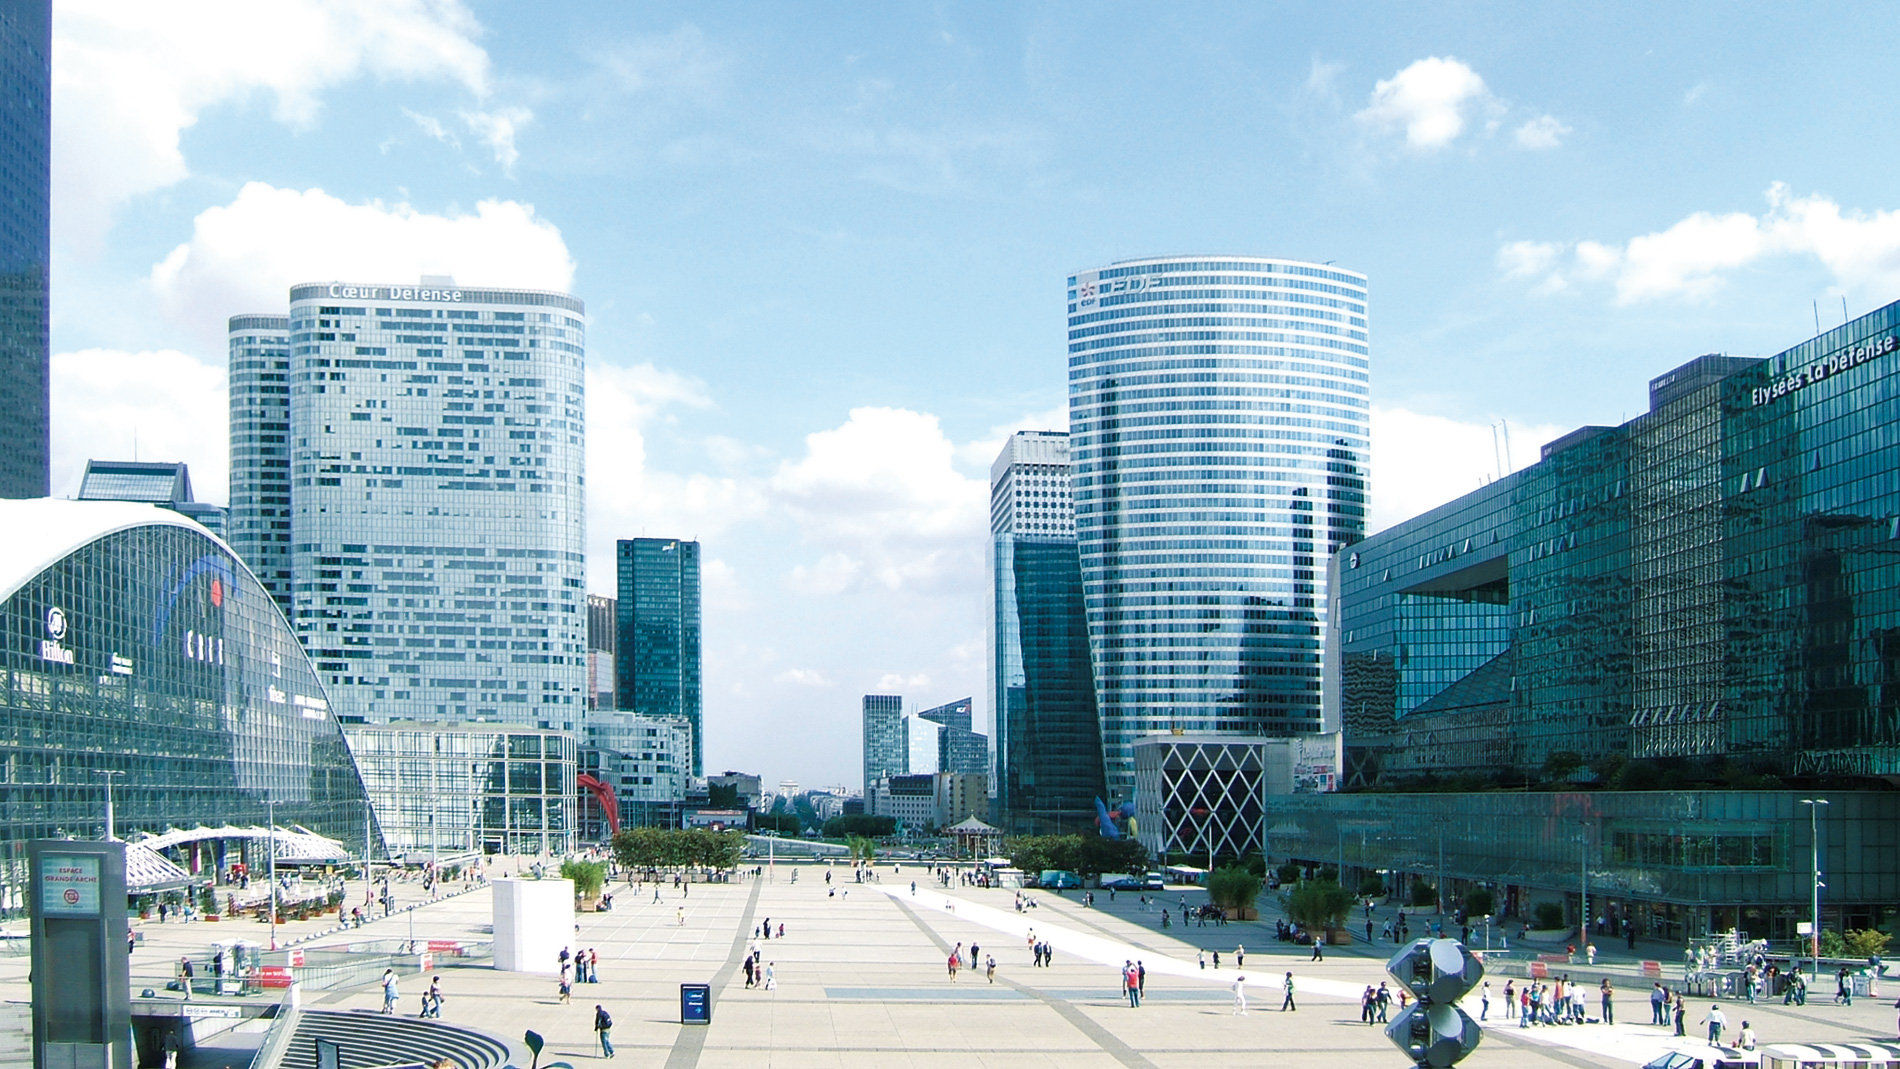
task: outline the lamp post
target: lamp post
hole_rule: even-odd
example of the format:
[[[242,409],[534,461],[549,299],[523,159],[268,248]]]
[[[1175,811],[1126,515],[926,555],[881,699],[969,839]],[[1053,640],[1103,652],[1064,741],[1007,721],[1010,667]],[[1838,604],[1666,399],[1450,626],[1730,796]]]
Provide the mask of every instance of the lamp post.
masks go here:
[[[267,811],[268,873],[270,896],[269,923],[270,929],[270,950],[276,950],[276,931],[278,916],[278,888],[275,867],[274,812],[274,799],[266,798]]]
[[[371,871],[372,837],[372,809],[371,804],[367,798],[364,802],[365,812],[365,848],[363,862],[363,871],[365,883],[366,903],[365,913],[370,902],[372,876]]]
[[[94,772],[105,780],[104,840],[111,841],[116,839],[113,788],[113,780],[126,774],[121,770],[113,770],[99,769]]]
[[[1579,874],[1580,882],[1579,929],[1578,944],[1579,948],[1587,948],[1589,941],[1589,916],[1587,892],[1587,849],[1589,840],[1587,823],[1579,822],[1584,829],[1578,833],[1577,838],[1579,845]]]
[[[1819,863],[1818,814],[1820,807],[1830,804],[1827,799],[1800,799],[1800,804],[1809,807],[1811,830],[1811,920],[1810,941],[1812,978],[1818,981],[1818,958],[1821,927],[1819,909],[1819,891],[1822,885]]]

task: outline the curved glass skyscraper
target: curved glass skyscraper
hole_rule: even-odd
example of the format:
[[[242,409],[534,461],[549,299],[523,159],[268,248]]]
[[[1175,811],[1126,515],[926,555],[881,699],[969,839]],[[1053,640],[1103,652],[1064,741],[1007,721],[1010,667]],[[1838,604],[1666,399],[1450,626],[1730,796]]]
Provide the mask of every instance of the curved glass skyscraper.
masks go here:
[[[1132,740],[1167,730],[1277,736],[1320,732],[1326,556],[1364,534],[1369,428],[1369,359],[1364,275],[1320,264],[1248,256],[1127,260],[1070,277],[1067,296],[1072,470],[1080,564],[1109,792],[1124,799],[1133,791]]]

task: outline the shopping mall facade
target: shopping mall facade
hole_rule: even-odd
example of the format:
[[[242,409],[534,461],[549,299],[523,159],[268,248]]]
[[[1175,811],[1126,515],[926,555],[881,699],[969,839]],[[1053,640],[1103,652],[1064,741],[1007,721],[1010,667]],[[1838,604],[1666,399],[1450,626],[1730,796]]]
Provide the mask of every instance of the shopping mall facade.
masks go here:
[[[1539,463],[1344,549],[1334,556],[1327,715],[1344,729],[1345,794],[1277,798],[1268,819],[1269,853],[1376,871],[1441,880],[1452,895],[1486,882],[1506,907],[1591,893],[1591,911],[1632,918],[1644,930],[1683,938],[1738,925],[1752,934],[1787,938],[1808,914],[1818,851],[1825,927],[1868,925],[1900,896],[1900,622],[1900,304],[1889,305],[1768,359],[1704,356],[1650,382],[1650,410],[1617,427],[1585,427],[1545,446]]]
[[[34,499],[0,501],[0,810],[0,904],[17,909],[27,877],[25,843],[42,838],[97,838],[105,834],[109,787],[117,837],[163,836],[165,855],[194,878],[204,878],[249,855],[245,826],[265,825],[272,812],[278,827],[308,830],[331,840],[384,853],[356,766],[317,675],[275,603],[224,542],[176,512],[140,503]]]

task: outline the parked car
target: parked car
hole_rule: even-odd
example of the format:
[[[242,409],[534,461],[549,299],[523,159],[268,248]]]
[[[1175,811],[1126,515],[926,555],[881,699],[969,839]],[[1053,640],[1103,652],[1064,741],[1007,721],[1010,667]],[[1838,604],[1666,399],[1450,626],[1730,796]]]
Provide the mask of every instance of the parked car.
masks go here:
[[[1102,885],[1105,889],[1111,889],[1119,891],[1139,891],[1147,888],[1147,882],[1145,878],[1131,875],[1121,875],[1104,881]]]

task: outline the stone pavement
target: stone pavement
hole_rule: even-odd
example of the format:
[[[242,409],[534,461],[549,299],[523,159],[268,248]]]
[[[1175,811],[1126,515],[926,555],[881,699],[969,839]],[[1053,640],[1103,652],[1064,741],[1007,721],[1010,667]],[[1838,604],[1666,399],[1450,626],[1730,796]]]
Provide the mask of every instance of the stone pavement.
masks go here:
[[[1270,923],[1158,929],[1158,914],[1140,910],[1133,894],[1086,909],[1076,896],[1035,892],[1038,908],[1017,914],[1009,891],[937,888],[919,865],[880,865],[881,882],[858,884],[838,865],[828,892],[822,864],[779,864],[772,880],[692,885],[686,893],[614,885],[615,910],[581,916],[576,946],[598,949],[603,983],[575,986],[571,1004],[558,1002],[555,979],[467,966],[441,968],[445,1018],[516,1039],[531,1027],[549,1040],[544,1059],[593,1062],[592,1007],[603,1003],[614,1017],[618,1064],[636,1066],[942,1066],[948,1058],[975,1065],[1206,1067],[1251,1064],[1357,1067],[1406,1065],[1379,1030],[1358,1021],[1357,991],[1383,978],[1384,951],[1358,947],[1309,963],[1310,950],[1274,941]],[[1670,1043],[1660,1028],[1625,1025],[1527,1029],[1492,1027],[1467,1065],[1478,1069],[1527,1066],[1627,1066],[1639,1064]],[[1850,1009],[1813,1001],[1804,1009],[1727,1005],[1732,1029],[1748,1016],[1764,1040],[1886,1037],[1894,1020],[1890,1004],[1867,998]],[[363,935],[406,939],[412,919],[416,938],[488,938],[489,897],[485,888],[366,926]],[[217,925],[152,925],[134,961],[134,988],[154,986],[183,948],[230,936]],[[746,990],[739,966],[755,927],[767,917],[787,934],[758,944],[775,967],[777,990]],[[678,1024],[678,984],[690,981],[714,984],[714,1022],[705,1028]],[[998,960],[996,983],[967,968],[952,983],[944,959],[957,942]],[[306,1003],[324,1008],[376,1008],[381,996],[373,985],[346,991],[310,992]],[[1148,996],[1137,1010],[1120,994],[1117,965],[1136,956],[1148,966]],[[1251,1013],[1232,1014],[1233,949],[1244,941]],[[1617,1006],[1625,1020],[1648,1021],[1645,991],[1626,990]],[[1031,966],[1027,928],[1056,946],[1051,968]],[[400,1012],[416,1014],[427,977],[405,976]],[[0,961],[0,994],[23,999],[23,973]],[[1279,1013],[1281,976],[1294,972],[1300,1009]],[[1222,970],[1197,968],[1195,948],[1222,950]],[[1169,892],[1163,898],[1199,902],[1199,891]],[[414,899],[420,888],[398,884],[399,899]],[[1693,999],[1692,1026],[1707,1002]]]

